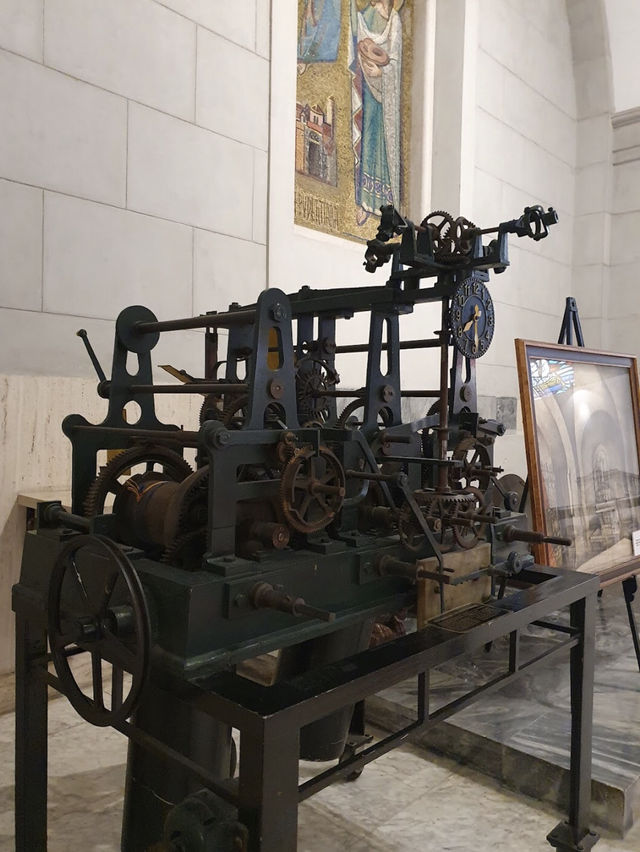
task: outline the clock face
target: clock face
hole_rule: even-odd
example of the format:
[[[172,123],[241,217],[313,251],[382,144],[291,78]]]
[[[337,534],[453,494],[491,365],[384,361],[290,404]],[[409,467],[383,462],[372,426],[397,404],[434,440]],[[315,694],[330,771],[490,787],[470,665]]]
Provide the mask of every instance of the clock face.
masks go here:
[[[453,294],[450,311],[450,326],[454,344],[461,353],[469,358],[478,358],[487,352],[493,336],[495,324],[495,319],[493,303],[489,292],[483,282],[468,277],[459,284]]]

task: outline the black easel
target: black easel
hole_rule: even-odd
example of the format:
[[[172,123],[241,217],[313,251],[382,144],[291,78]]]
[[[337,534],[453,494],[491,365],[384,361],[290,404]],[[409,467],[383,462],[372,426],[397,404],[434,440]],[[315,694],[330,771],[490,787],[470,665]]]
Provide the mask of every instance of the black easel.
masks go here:
[[[576,300],[571,297],[567,297],[558,343],[573,346],[584,347],[584,341]],[[633,610],[631,605],[638,588],[635,574],[634,575],[622,580],[622,585],[631,634],[639,670],[640,670],[640,644],[636,622]],[[526,499],[529,481],[527,477],[522,499],[522,506]],[[602,598],[603,590],[599,589],[598,598]],[[573,343],[573,335],[575,331],[576,343]]]

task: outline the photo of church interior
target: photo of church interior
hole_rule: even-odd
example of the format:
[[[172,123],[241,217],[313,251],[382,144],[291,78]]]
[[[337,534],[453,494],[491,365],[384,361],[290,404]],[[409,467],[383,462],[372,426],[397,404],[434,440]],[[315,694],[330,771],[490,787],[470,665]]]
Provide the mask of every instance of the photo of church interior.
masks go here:
[[[640,306],[636,264],[640,263],[640,3],[629,0],[0,0],[0,852],[544,852],[640,852],[640,659],[638,577],[640,573]]]

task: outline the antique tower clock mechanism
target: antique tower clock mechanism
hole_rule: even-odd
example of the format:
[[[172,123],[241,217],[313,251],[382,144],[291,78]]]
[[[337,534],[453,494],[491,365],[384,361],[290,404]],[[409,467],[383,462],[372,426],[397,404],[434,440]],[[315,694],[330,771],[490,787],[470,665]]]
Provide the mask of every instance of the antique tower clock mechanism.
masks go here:
[[[71,503],[41,502],[25,542],[21,576],[13,592],[17,636],[16,841],[18,852],[46,851],[47,687],[61,691],[88,723],[115,728],[129,739],[122,837],[123,852],[295,852],[298,803],[338,778],[357,778],[365,765],[404,740],[408,732],[434,725],[490,688],[486,686],[433,711],[429,703],[429,672],[435,665],[508,635],[509,664],[492,686],[533,670],[550,654],[571,648],[573,726],[570,813],[548,838],[560,852],[590,849],[597,838],[588,830],[591,634],[597,578],[535,565],[527,547],[544,536],[531,530],[494,458],[494,443],[505,427],[477,412],[475,369],[493,341],[496,317],[488,286],[490,273],[507,269],[509,234],[541,240],[558,217],[534,205],[518,218],[487,230],[437,211],[415,225],[391,207],[383,208],[377,237],[366,245],[365,266],[372,273],[391,260],[389,280],[366,287],[262,291],[254,304],[188,318],[159,320],[146,306],[128,306],[117,319],[110,377],[104,373],[84,331],[80,333],[99,375],[98,394],[109,402],[105,420],[97,425],[75,413],[61,425],[72,446]],[[417,677],[416,722],[374,744],[364,731],[363,699],[409,677]],[[153,382],[152,353],[161,335],[202,328],[205,359],[201,377],[165,365],[173,381]],[[559,641],[549,652],[525,662],[519,652],[520,630],[565,607],[569,625],[547,624]],[[159,394],[195,394],[201,402],[200,421],[183,427],[159,421],[154,404]],[[400,356],[405,349],[436,357],[436,388],[406,388],[401,381]],[[440,305],[440,327],[431,338],[403,339],[399,321],[425,303]],[[341,388],[338,365],[353,353],[366,354],[366,372],[358,388]],[[369,339],[347,343],[340,333],[356,313],[369,316]],[[299,784],[299,758],[334,761],[334,766]],[[403,399],[419,400],[416,419],[403,418]],[[126,422],[122,409],[132,401],[140,407],[138,422]],[[418,631],[404,630],[406,613],[417,616]]]

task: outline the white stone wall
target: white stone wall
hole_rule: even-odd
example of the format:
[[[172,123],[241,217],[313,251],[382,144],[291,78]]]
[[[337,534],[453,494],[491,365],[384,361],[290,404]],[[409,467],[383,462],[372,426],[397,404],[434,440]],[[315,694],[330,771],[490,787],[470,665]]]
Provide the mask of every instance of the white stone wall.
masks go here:
[[[250,302],[266,284],[267,165],[269,114],[269,3],[265,0],[165,0],[4,0],[0,5],[0,286],[0,373],[91,375],[90,366],[71,330],[85,325],[101,358],[108,360],[115,317],[122,308],[135,302],[147,305],[160,317],[188,316],[197,311],[225,308],[231,298]],[[181,357],[196,358],[197,335]]]
[[[519,396],[513,340],[518,337],[556,341],[567,296],[572,294],[572,264],[574,224],[577,109],[570,27],[565,4],[552,0],[531,4],[508,0],[457,0],[437,3],[435,127],[432,208],[445,208],[455,215],[463,215],[485,228],[519,216],[526,205],[554,206],[561,220],[541,242],[511,236],[509,242],[511,266],[501,275],[491,274],[490,291],[495,304],[496,330],[490,351],[476,363],[481,414],[496,417]],[[521,424],[496,442],[496,461],[509,471],[527,475]]]
[[[636,108],[618,114],[613,118],[614,150],[612,213],[611,224],[610,289],[607,308],[607,332],[606,345],[608,349],[640,356],[640,336],[637,331],[640,320],[640,297],[638,291],[638,273],[640,258],[640,110]]]
[[[43,485],[65,486],[70,476],[70,445],[59,428],[64,415],[76,411],[98,422],[105,403],[96,396],[94,373],[75,330],[85,327],[107,374],[110,368],[115,318],[123,307],[137,303],[149,306],[160,318],[174,318],[254,300],[266,284],[267,184],[270,59],[269,0],[25,0],[0,0],[0,412],[0,612],[9,612],[11,584],[17,579],[26,514],[15,503],[18,491]],[[170,363],[199,375],[202,371],[202,334],[166,334],[152,354],[153,364]],[[168,421],[195,427],[198,404],[183,397],[158,402]],[[13,667],[12,619],[0,619],[0,672]]]

